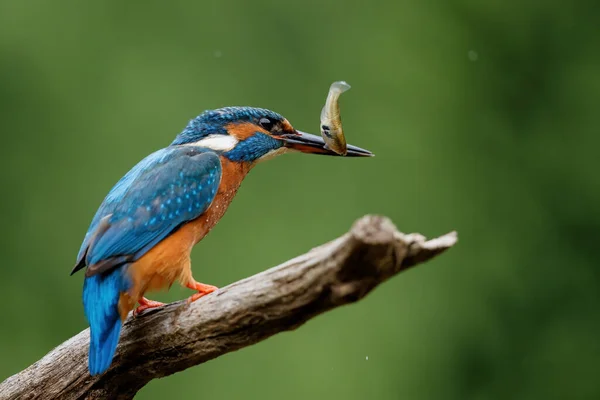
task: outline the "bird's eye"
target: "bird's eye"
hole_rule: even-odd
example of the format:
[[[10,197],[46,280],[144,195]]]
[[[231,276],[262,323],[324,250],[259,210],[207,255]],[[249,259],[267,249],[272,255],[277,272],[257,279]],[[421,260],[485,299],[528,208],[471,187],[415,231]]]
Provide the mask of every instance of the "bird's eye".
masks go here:
[[[274,122],[271,120],[267,118],[261,118],[259,121],[259,125],[266,130],[270,132],[274,125]]]

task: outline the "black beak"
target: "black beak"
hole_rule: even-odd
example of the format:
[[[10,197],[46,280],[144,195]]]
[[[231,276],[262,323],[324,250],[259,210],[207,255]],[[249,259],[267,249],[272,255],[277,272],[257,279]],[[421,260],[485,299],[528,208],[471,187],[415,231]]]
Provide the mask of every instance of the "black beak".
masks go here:
[[[338,156],[340,155],[325,147],[325,143],[322,137],[299,131],[295,133],[282,135],[281,138],[285,143],[285,147],[305,153],[318,154],[325,155]],[[370,151],[351,145],[347,145],[347,157],[366,157],[375,156]]]

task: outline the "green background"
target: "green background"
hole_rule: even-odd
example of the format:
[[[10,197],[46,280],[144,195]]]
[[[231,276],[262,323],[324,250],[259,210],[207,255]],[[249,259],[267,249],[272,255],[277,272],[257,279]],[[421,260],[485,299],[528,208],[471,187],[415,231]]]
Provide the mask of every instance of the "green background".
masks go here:
[[[223,286],[284,261],[345,232],[363,213],[387,214],[402,231],[435,236],[456,229],[461,240],[453,250],[382,285],[361,302],[322,315],[296,330],[147,385],[136,398],[305,399],[600,399],[600,276],[597,252],[600,224],[599,146],[600,142],[600,3],[592,1],[377,1],[134,1],[0,0],[1,242],[0,290],[3,304],[0,338],[0,380],[23,369],[86,326],[81,301],[82,274],[69,277],[81,240],[98,205],[115,182],[145,155],[168,144],[190,119],[204,110],[229,105],[253,105],[272,109],[286,116],[296,128],[318,133],[319,116],[330,82],[347,79],[353,89],[341,98],[347,141],[377,153],[373,159],[344,159],[293,154],[270,161],[252,171],[222,222],[193,251],[193,270],[198,281]],[[153,298],[171,301],[189,296],[190,290],[177,288]]]

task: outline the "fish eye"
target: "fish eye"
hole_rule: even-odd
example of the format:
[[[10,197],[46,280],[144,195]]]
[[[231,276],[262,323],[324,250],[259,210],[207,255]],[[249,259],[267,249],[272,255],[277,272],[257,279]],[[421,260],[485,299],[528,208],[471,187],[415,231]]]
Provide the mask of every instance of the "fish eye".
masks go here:
[[[274,125],[274,122],[268,118],[261,118],[259,121],[259,125],[263,128],[268,131],[271,131]]]

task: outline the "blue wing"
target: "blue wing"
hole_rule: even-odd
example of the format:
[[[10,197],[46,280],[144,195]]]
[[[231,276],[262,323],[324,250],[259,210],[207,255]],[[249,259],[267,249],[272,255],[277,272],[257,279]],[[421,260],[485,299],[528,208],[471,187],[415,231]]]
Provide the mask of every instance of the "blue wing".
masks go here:
[[[138,164],[115,185],[98,210],[82,244],[73,273],[87,265],[88,269],[86,275],[92,275],[138,259],[183,224],[199,217],[211,204],[217,191],[221,178],[221,165],[218,155],[205,149],[188,146],[167,147],[152,154]]]

